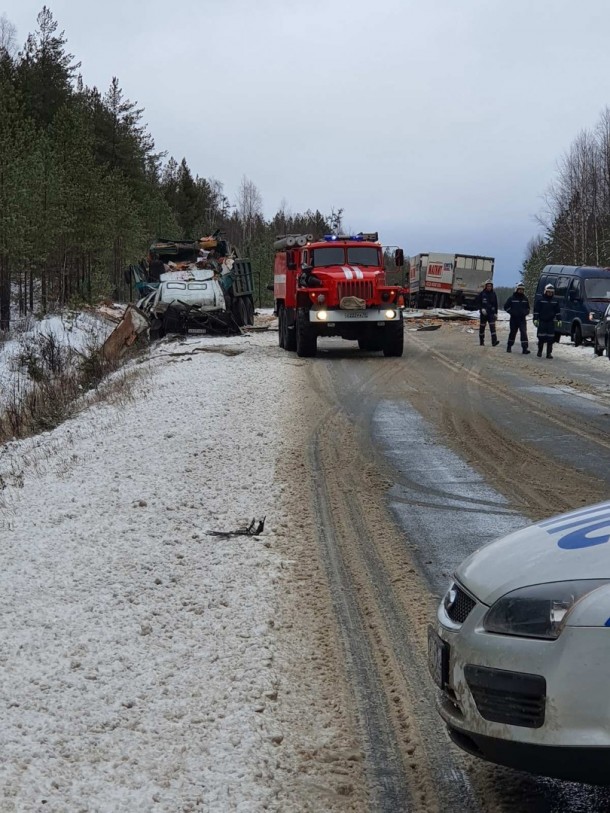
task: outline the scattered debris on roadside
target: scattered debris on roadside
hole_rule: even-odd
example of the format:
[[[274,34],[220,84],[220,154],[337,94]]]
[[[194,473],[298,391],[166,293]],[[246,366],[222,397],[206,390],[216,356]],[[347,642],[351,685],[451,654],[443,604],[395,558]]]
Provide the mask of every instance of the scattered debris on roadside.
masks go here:
[[[266,517],[264,517],[257,522],[255,518],[253,518],[249,526],[239,529],[231,531],[208,531],[206,534],[220,537],[243,536],[259,536],[263,531]]]
[[[119,360],[128,350],[136,344],[141,335],[148,331],[149,327],[149,320],[134,306],[129,304],[117,326],[109,336],[104,343],[101,350],[103,358],[107,361]]]

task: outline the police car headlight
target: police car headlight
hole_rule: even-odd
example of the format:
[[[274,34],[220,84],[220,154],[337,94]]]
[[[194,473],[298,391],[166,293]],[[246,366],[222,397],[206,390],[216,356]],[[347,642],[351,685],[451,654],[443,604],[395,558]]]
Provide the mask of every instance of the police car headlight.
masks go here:
[[[559,636],[574,605],[587,594],[608,583],[608,580],[577,580],[579,581],[557,582],[530,586],[513,591],[500,598],[489,610],[483,620],[483,627],[488,632],[522,637],[554,640]]]

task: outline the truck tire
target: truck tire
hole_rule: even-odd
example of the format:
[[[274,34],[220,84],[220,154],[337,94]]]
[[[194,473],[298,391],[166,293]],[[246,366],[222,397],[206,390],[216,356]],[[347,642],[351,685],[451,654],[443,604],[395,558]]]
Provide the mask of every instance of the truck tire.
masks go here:
[[[369,336],[358,337],[358,345],[361,350],[374,352],[382,350],[384,345],[383,336]]]
[[[309,311],[303,308],[299,308],[297,312],[295,329],[296,331],[296,352],[299,357],[312,357],[316,355],[317,349],[317,336],[314,329],[309,321]]]
[[[384,329],[383,346],[383,353],[385,357],[400,357],[403,355],[404,339],[404,325],[402,320],[395,324],[386,324]]]
[[[284,348],[288,351],[294,351],[297,349],[296,326],[293,321],[293,326],[290,330],[289,323],[290,317],[294,317],[294,309],[284,308]]]
[[[236,308],[238,315],[239,313],[238,323],[240,327],[246,326],[251,324],[251,321],[249,319],[249,312],[248,303],[246,297],[238,297],[237,300],[237,304]]]
[[[285,329],[284,325],[285,321],[285,308],[283,304],[280,304],[277,309],[278,315],[278,342],[280,348],[285,348]]]
[[[246,302],[247,320],[248,318],[247,324],[253,326],[254,324],[255,307],[252,298],[249,296],[245,298]]]

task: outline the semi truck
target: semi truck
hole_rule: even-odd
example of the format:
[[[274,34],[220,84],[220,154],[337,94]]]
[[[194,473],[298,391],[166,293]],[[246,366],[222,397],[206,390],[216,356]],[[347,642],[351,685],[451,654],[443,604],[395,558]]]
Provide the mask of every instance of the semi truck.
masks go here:
[[[295,351],[299,357],[316,356],[318,337],[339,336],[344,339],[358,342],[359,348],[366,351],[382,351],[386,357],[400,357],[403,352],[403,337],[402,296],[400,287],[386,284],[383,248],[379,242],[377,233],[361,233],[354,235],[329,234],[316,241],[312,235],[283,235],[274,242],[274,302],[279,324],[279,344],[284,350]],[[402,265],[404,261],[403,252],[399,249],[395,260]]]
[[[463,306],[467,307],[472,304],[488,278],[492,280],[495,260],[491,257],[454,253],[438,253],[430,252],[416,255],[410,259],[409,286],[409,305],[415,308]]]

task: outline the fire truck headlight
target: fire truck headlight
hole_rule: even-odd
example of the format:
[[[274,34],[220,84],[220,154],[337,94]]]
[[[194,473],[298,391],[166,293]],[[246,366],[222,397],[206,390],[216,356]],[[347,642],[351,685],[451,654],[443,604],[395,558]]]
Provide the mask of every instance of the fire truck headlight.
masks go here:
[[[316,314],[317,319],[321,321],[326,321],[328,317],[327,311],[323,310],[319,310]]]
[[[388,319],[394,319],[396,316],[396,312],[397,311],[389,309],[385,311],[385,318]]]

